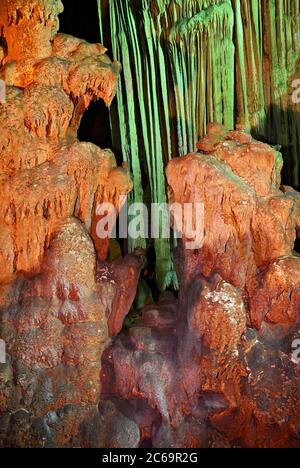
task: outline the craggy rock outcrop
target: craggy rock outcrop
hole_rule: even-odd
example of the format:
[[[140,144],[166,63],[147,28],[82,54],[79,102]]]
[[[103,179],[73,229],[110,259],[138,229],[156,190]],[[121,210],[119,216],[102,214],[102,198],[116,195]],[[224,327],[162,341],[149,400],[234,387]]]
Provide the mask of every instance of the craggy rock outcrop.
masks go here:
[[[128,333],[119,335],[104,353],[102,371],[103,397],[113,401],[120,410],[140,427],[142,444],[157,447],[300,447],[299,423],[300,419],[300,365],[293,353],[293,342],[300,339],[300,258],[292,251],[300,221],[299,195],[287,187],[280,188],[281,155],[271,147],[253,140],[250,135],[240,131],[228,132],[224,127],[209,125],[207,135],[198,145],[201,151],[171,161],[167,169],[170,203],[204,203],[204,241],[201,249],[188,250],[185,234],[175,256],[180,287],[178,300],[171,295],[163,296],[157,306],[147,306],[136,326],[130,329]]]
[[[58,33],[58,15],[62,10],[61,1],[31,0],[2,0],[0,5],[1,62],[0,77],[6,84],[6,99],[0,106],[0,178],[1,196],[0,221],[0,336],[6,345],[6,364],[0,364],[0,446],[26,447],[47,446],[90,446],[105,445],[111,432],[103,418],[106,413],[122,426],[127,424],[132,433],[131,443],[139,439],[139,429],[110,405],[104,402],[99,412],[97,408],[100,398],[100,366],[102,352],[109,336],[118,333],[134,299],[142,261],[140,255],[132,255],[111,265],[109,282],[100,272],[106,266],[102,261],[107,258],[108,240],[101,241],[96,235],[98,203],[110,202],[119,207],[119,195],[125,195],[132,189],[132,179],[126,167],[117,168],[114,155],[89,143],[80,143],[76,137],[82,114],[92,100],[101,99],[109,106],[115,94],[120,68],[119,63],[112,63],[105,53],[106,49],[99,44],[90,43]],[[120,280],[123,275],[128,281],[126,289]],[[116,436],[116,444],[126,443]]]

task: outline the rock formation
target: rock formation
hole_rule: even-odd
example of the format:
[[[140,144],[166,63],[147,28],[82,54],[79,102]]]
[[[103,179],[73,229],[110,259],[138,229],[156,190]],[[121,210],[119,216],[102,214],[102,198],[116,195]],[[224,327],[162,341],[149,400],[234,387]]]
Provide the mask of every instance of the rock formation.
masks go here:
[[[101,241],[96,237],[97,209],[100,202],[112,202],[118,207],[119,195],[126,195],[132,189],[132,178],[126,168],[118,168],[112,152],[77,140],[77,130],[83,113],[92,100],[101,99],[109,106],[115,94],[120,68],[119,63],[112,63],[100,44],[90,44],[70,36],[58,33],[58,15],[62,10],[62,2],[51,0],[1,0],[0,5],[1,60],[0,76],[6,86],[6,101],[0,105],[0,179],[1,193],[0,226],[0,336],[6,342],[7,360],[0,368],[0,445],[17,447],[46,446],[67,446],[77,433],[79,425],[91,410],[90,419],[100,417],[96,407],[100,399],[100,361],[103,349],[108,337],[118,333],[134,299],[141,263],[140,257],[133,255],[108,266],[104,261],[107,256],[108,240]],[[120,283],[120,275],[127,276],[127,288]]]
[[[180,287],[178,301],[167,292],[157,305],[146,307],[138,324],[125,335],[121,333],[105,352],[102,372],[103,396],[114,401],[117,407],[140,427],[142,444],[157,448],[176,447],[243,447],[256,448],[300,447],[299,430],[300,402],[300,364],[293,360],[292,343],[300,337],[300,259],[292,250],[300,222],[300,195],[288,187],[280,188],[281,155],[271,147],[253,140],[250,135],[239,131],[227,132],[224,127],[209,125],[207,136],[197,144],[201,151],[170,161],[167,170],[170,202],[185,203],[203,202],[204,206],[204,242],[201,250],[188,250],[184,239],[175,256]]]

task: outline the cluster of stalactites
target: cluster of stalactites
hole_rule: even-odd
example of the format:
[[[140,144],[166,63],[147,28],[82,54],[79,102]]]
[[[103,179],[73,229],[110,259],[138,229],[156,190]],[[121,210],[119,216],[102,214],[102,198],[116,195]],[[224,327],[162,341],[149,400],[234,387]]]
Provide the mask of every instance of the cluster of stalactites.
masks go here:
[[[123,77],[119,84],[117,104],[113,109],[112,125],[115,145],[122,151],[124,159],[130,162],[131,169],[135,176],[134,201],[164,202],[166,198],[164,170],[166,163],[172,158],[195,150],[197,140],[204,135],[207,123],[214,121],[232,128],[236,123],[249,130],[254,129],[259,136],[270,138],[270,132],[276,128],[274,143],[290,146],[286,150],[288,179],[291,185],[299,186],[299,169],[298,152],[300,128],[289,99],[289,88],[291,76],[295,73],[300,32],[300,2],[294,0],[266,2],[260,1],[244,2],[240,0],[162,0],[133,2],[121,0],[110,1],[98,0],[102,38],[111,40],[114,57],[123,63]],[[173,279],[168,242],[159,239],[156,243],[158,270],[158,276],[161,285],[167,285]],[[108,8],[110,13],[110,25],[102,21]],[[149,185],[142,184],[145,175]]]

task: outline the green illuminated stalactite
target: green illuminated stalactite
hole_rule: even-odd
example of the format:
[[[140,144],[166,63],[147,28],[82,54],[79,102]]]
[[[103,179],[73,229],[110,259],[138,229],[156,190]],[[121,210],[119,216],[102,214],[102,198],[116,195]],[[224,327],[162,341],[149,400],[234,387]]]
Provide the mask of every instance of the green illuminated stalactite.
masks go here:
[[[208,122],[217,121],[232,129],[237,123],[268,140],[274,133],[279,144],[293,145],[286,153],[289,163],[289,179],[291,184],[299,185],[300,124],[298,115],[294,113],[289,94],[291,77],[295,75],[300,41],[300,0],[98,0],[100,21],[101,38],[110,38],[113,56],[123,64],[116,105],[113,107],[111,121],[115,146],[121,150],[134,175],[134,190],[131,201],[166,202],[165,165],[170,158],[195,150],[197,141],[204,133]],[[170,253],[172,249],[168,241],[161,239],[155,241],[159,283],[163,287],[176,282],[172,269]],[[142,186],[143,172],[148,181],[148,187]],[[137,244],[145,246],[144,240],[138,240]]]
[[[98,12],[100,20],[99,22],[100,26],[100,40],[103,45],[104,43],[103,24],[103,22],[101,21],[102,17],[102,9],[101,0],[97,0]]]
[[[114,9],[114,2],[110,2],[110,8],[112,41],[112,45],[115,55],[122,64],[123,68],[123,74],[119,82],[117,97],[117,108],[119,124],[120,139],[122,147],[123,157],[130,165],[131,170],[134,175],[135,188],[130,201],[137,203],[143,202],[143,196],[140,157],[140,152],[138,142],[138,129],[136,126],[137,119],[135,105],[134,106],[135,97],[132,71],[130,62],[131,50],[132,44],[128,42],[128,34],[125,28],[120,30],[116,22],[116,17]],[[146,243],[145,239],[141,238],[134,242],[129,238],[131,250],[135,247],[146,247]],[[131,27],[130,22],[127,27]]]
[[[242,124],[247,128],[254,130],[255,135],[268,141],[283,145],[286,166],[289,170],[288,177],[289,183],[299,187],[299,143],[300,139],[299,126],[299,117],[289,95],[290,78],[294,75],[299,57],[300,31],[300,0],[294,0],[232,0],[235,17],[236,73],[236,107],[237,111],[236,122]]]
[[[183,155],[190,151],[194,151],[198,140],[205,133],[207,122],[212,121],[223,123],[230,128],[234,123],[234,56],[233,33],[234,18],[230,1],[216,2],[193,16],[194,11],[189,11],[189,16],[181,19],[174,24],[168,37],[170,56],[176,101],[178,131],[179,141],[179,155]]]
[[[110,3],[110,24],[113,54],[123,65],[123,73],[120,81],[117,102],[119,126],[112,130],[118,132],[124,159],[129,161],[134,177],[134,189],[132,201],[141,202],[145,201],[145,196],[142,185],[141,165],[144,160],[149,183],[150,201],[157,203],[167,203],[164,169],[166,161],[171,158],[171,136],[168,92],[165,57],[161,44],[157,39],[157,27],[148,8],[148,2],[141,1],[138,11],[128,1],[117,0]],[[157,239],[155,243],[157,262],[157,275],[159,283],[162,289],[172,283],[177,284],[172,267],[170,245],[169,241],[165,239]],[[138,242],[130,242],[131,249],[137,245],[145,247],[145,241],[139,238]],[[144,29],[140,30],[140,21]]]

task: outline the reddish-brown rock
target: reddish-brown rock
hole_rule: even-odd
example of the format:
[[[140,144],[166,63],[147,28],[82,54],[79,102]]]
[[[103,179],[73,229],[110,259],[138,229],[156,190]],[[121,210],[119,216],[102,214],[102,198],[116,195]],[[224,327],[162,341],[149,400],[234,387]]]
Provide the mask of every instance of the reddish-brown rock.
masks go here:
[[[300,365],[296,358],[295,343],[299,343],[300,293],[299,273],[300,269],[299,257],[293,253],[296,231],[299,226],[299,195],[290,188],[279,189],[280,179],[281,157],[274,149],[254,141],[250,135],[237,131],[224,134],[224,129],[214,125],[209,127],[207,138],[199,146],[204,152],[172,160],[167,169],[170,203],[204,203],[204,238],[202,248],[188,251],[189,240],[186,231],[175,255],[180,289],[178,300],[169,296],[154,306],[146,307],[137,325],[119,336],[104,353],[102,370],[103,398],[113,399],[129,418],[139,426],[142,442],[155,447],[238,447],[261,448],[300,447],[299,434],[300,398]]]
[[[219,143],[214,154],[194,153],[182,158],[178,158],[172,161],[167,169],[170,201],[180,203],[204,203],[204,226],[205,236],[202,248],[196,255],[193,251],[185,251],[186,273],[189,282],[189,275],[195,274],[195,270],[208,278],[215,272],[219,273],[223,279],[244,290],[251,295],[261,272],[278,258],[292,255],[296,236],[296,230],[299,225],[299,199],[295,192],[286,187],[282,192],[279,188],[282,163],[281,155],[269,146],[246,138],[244,133],[232,132]]]
[[[125,424],[133,431],[132,443],[139,444],[139,429],[108,404],[103,404],[103,410],[97,411],[101,391],[100,372],[102,351],[109,336],[118,333],[133,302],[142,261],[140,255],[134,255],[111,265],[110,285],[99,273],[108,254],[108,240],[99,240],[96,234],[98,204],[111,201],[119,210],[119,195],[125,195],[132,189],[132,179],[127,167],[118,168],[112,152],[77,140],[77,131],[83,113],[92,100],[101,99],[109,106],[115,94],[120,67],[105,55],[106,48],[58,33],[58,15],[62,10],[62,2],[53,0],[5,1],[0,2],[0,33],[8,50],[2,47],[0,77],[6,84],[6,99],[0,106],[0,180],[1,196],[0,219],[0,338],[6,342],[7,363],[0,365],[0,446],[24,447],[45,446],[87,446],[106,445],[108,433],[115,437],[118,447],[118,435],[108,428],[103,416],[114,413],[113,420],[120,425]],[[128,288],[121,281],[123,275],[128,278]],[[89,428],[97,425],[97,432],[93,434]]]

